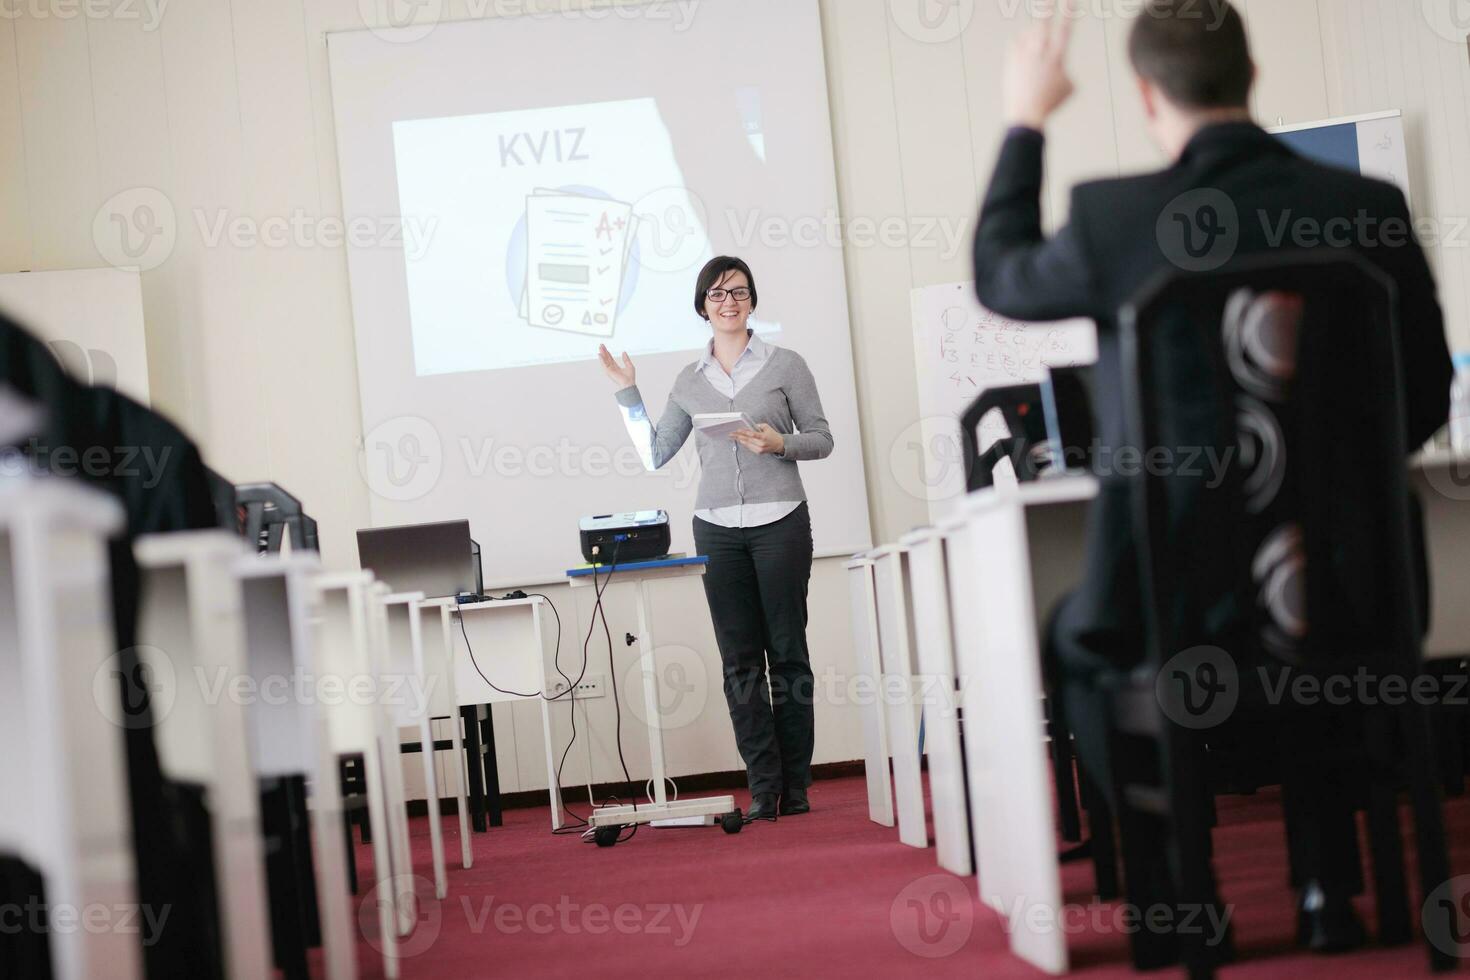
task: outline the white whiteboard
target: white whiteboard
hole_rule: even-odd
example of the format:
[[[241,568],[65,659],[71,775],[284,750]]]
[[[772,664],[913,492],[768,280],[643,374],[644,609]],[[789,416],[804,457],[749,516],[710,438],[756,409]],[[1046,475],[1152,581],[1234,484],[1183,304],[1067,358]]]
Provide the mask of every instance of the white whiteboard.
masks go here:
[[[0,309],[45,342],[71,374],[83,383],[114,387],[146,405],[150,401],[141,278],[137,271],[110,268],[0,274]]]
[[[910,293],[921,419],[914,431],[895,446],[894,468],[908,489],[927,500],[932,522],[942,519],[965,490],[958,418],[981,393],[992,387],[1039,382],[1048,368],[1090,364],[1097,360],[1096,327],[1090,319],[1046,323],[1023,323],[1000,316],[979,305],[973,281],[922,287]],[[1009,434],[998,413],[992,413],[980,425],[980,449]]]
[[[671,512],[674,551],[690,551],[698,475],[693,445],[657,474],[643,473],[595,353],[606,335],[580,315],[554,321],[509,286],[549,274],[536,256],[541,197],[605,201],[618,219],[637,218],[634,246],[619,231],[605,262],[626,269],[618,298],[604,296],[617,328],[608,345],[632,353],[649,413],[661,414],[674,379],[711,337],[691,302],[704,249],[672,247],[681,240],[746,259],[756,274],[761,332],[804,357],[813,372],[836,445],[830,459],[800,463],[818,555],[849,555],[872,545],[841,244],[828,230],[840,227],[821,25],[817,0],[704,0],[689,23],[669,23],[670,4],[618,8],[623,15],[595,18],[501,17],[416,28],[331,33],[327,45],[345,217],[384,224],[383,232],[347,242],[364,440],[360,460],[375,526],[468,518],[483,553],[487,589],[555,581],[581,560],[576,530],[581,516],[662,508]],[[648,137],[630,151],[624,122]],[[565,249],[571,239],[553,239],[546,249]]]

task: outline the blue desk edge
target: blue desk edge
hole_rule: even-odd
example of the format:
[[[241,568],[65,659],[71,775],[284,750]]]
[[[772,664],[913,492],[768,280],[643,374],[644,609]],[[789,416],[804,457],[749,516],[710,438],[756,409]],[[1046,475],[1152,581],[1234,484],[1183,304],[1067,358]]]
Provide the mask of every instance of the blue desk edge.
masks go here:
[[[621,563],[616,566],[613,574],[630,571],[648,570],[708,564],[707,556],[689,557],[658,559],[639,562]],[[594,572],[600,575],[607,573],[607,566],[595,566],[570,569],[565,572],[568,578],[590,577]]]

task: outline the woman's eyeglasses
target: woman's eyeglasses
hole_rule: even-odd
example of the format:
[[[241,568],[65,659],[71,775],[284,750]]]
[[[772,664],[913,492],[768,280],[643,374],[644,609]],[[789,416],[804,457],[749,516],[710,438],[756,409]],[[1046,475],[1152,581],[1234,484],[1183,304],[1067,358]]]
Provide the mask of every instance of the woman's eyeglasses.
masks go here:
[[[749,300],[751,296],[751,290],[747,287],[738,287],[733,289],[715,288],[708,290],[706,294],[708,300],[718,303],[723,302],[728,296],[739,302],[743,302]]]

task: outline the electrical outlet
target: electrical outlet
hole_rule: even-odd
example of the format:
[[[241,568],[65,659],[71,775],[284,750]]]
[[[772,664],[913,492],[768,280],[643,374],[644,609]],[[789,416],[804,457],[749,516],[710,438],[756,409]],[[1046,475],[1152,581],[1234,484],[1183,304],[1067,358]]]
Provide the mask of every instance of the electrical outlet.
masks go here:
[[[584,676],[576,688],[575,697],[579,699],[588,698],[599,698],[604,696],[604,679],[602,675],[593,675],[589,674]],[[568,688],[567,681],[558,676],[548,682],[548,690],[554,695],[560,695]]]

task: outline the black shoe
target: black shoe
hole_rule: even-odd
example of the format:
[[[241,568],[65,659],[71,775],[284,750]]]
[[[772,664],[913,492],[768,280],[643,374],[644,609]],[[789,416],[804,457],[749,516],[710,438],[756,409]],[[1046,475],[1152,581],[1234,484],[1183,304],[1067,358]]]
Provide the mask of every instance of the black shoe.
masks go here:
[[[1344,952],[1361,947],[1365,941],[1365,932],[1348,896],[1326,893],[1318,882],[1310,881],[1302,890],[1298,908],[1297,944],[1316,953],[1335,953]]]
[[[810,806],[805,788],[800,789],[787,789],[781,796],[779,807],[779,815],[793,815],[806,813],[810,811]]]
[[[763,819],[775,821],[777,817],[777,793],[754,793],[751,805],[745,816],[746,823]]]

